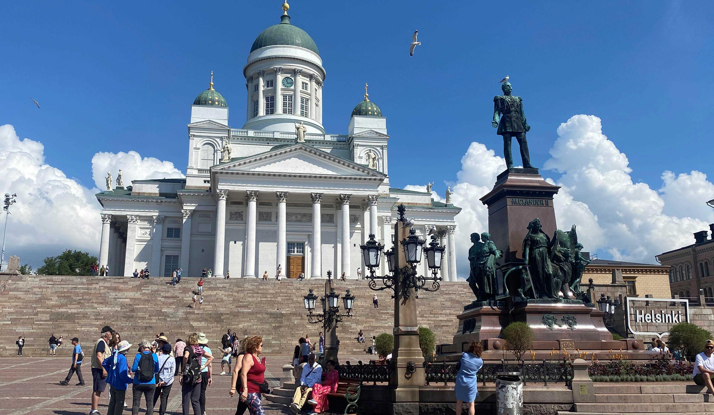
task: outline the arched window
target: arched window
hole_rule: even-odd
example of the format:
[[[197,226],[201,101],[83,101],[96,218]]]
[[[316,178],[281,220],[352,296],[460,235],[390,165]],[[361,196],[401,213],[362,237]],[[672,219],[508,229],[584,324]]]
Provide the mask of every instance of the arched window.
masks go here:
[[[674,278],[673,269],[670,269],[669,275],[669,279],[670,283],[673,283],[674,282]]]
[[[713,296],[714,298],[714,289],[711,287],[709,287],[708,290],[708,297],[712,298]]]
[[[206,143],[201,146],[199,154],[199,168],[203,169],[207,169],[213,166],[215,161],[215,150],[214,146],[208,143]]]
[[[709,263],[705,261],[704,264],[704,274],[707,278],[708,277],[710,276]]]
[[[706,276],[704,272],[704,266],[702,262],[699,263],[700,278],[704,277]]]
[[[684,293],[686,294],[685,297],[688,298],[690,297],[690,291],[688,290]]]
[[[684,293],[685,292],[681,291],[679,293],[680,298],[683,298],[684,297]]]
[[[686,265],[687,279],[691,279],[692,278],[691,269],[691,264],[688,264]]]

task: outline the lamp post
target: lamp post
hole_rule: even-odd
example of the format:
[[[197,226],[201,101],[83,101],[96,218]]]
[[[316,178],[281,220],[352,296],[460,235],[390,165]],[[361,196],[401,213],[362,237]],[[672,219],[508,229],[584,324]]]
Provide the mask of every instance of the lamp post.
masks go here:
[[[418,326],[416,301],[418,291],[439,291],[441,278],[438,274],[444,250],[434,236],[428,247],[424,248],[426,241],[418,237],[405,216],[406,209],[404,205],[398,205],[399,216],[394,228],[395,242],[399,240],[390,251],[382,253],[383,246],[374,239],[374,235],[370,235],[368,240],[361,248],[366,267],[369,269],[369,287],[376,291],[390,289],[394,291],[394,345],[390,383],[392,387],[392,412],[418,412],[419,394],[420,387],[424,385],[425,379],[423,364],[424,360],[419,344]],[[421,261],[425,251],[428,265],[432,276],[419,276],[416,267]],[[379,265],[381,256],[385,256],[388,263],[388,274],[382,276],[376,275],[375,270]],[[376,282],[381,281],[381,286]]]
[[[0,272],[2,272],[3,268],[5,249],[5,244],[7,227],[8,219],[10,213],[9,209],[11,205],[15,204],[17,195],[15,194],[9,195],[11,194],[7,193],[5,194],[3,210],[6,212],[6,219],[4,228],[3,237],[2,251],[0,255]]]
[[[605,313],[603,317],[605,325],[610,328],[613,325],[615,306],[610,296],[605,297],[605,294],[601,294],[601,298],[597,300],[598,307],[601,312]]]
[[[322,313],[315,313],[318,296],[314,294],[312,288],[304,298],[304,304],[305,308],[308,312],[308,322],[312,324],[323,323],[323,331],[325,335],[324,356],[325,361],[332,360],[338,363],[338,353],[336,329],[338,328],[337,324],[343,321],[343,318],[352,316],[352,311],[355,299],[355,296],[350,294],[350,289],[346,290],[346,294],[342,297],[344,310],[346,310],[346,314],[340,314],[340,295],[335,292],[332,286],[332,271],[327,271],[328,278],[325,283],[325,292],[324,297],[320,298],[322,305]]]

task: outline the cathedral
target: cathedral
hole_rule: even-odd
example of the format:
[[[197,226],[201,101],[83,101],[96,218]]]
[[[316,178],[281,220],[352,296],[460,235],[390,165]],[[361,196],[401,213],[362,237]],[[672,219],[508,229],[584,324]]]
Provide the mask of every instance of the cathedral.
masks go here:
[[[360,248],[372,235],[389,250],[393,244],[393,232],[398,204],[404,204],[418,234],[427,239],[434,235],[447,247],[440,274],[444,281],[456,281],[455,216],[462,210],[451,203],[448,191],[446,203],[432,200],[431,193],[390,188],[386,116],[367,94],[354,108],[345,134],[329,134],[323,127],[323,90],[326,74],[317,45],[305,31],[292,24],[286,3],[279,23],[267,28],[255,39],[242,72],[246,80],[246,113],[233,116],[246,119],[241,129],[229,125],[229,105],[212,83],[193,102],[187,140],[188,156],[185,179],[134,180],[126,186],[119,177],[115,188],[110,178],[106,190],[96,195],[103,208],[99,266],[109,266],[109,275],[131,276],[135,269],[149,268],[151,276],[167,276],[180,267],[184,277],[200,276],[204,267],[217,277],[261,278],[267,271],[268,276],[326,278],[327,272],[353,279],[366,275]],[[428,273],[424,259],[418,272]],[[386,273],[386,264],[382,264],[381,274]]]

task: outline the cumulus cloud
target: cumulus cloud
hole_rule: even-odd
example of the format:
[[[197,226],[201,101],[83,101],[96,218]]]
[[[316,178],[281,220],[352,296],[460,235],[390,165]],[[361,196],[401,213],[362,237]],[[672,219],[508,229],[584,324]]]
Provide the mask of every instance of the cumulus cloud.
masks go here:
[[[128,185],[134,180],[172,178],[183,178],[184,176],[182,172],[174,167],[174,163],[167,161],[162,161],[156,158],[150,157],[142,158],[140,154],[135,151],[130,151],[126,153],[122,152],[116,153],[100,152],[95,154],[92,159],[92,175],[95,185],[102,190],[106,187],[105,179],[107,172],[111,172],[115,182],[119,169],[122,169],[124,185]]]

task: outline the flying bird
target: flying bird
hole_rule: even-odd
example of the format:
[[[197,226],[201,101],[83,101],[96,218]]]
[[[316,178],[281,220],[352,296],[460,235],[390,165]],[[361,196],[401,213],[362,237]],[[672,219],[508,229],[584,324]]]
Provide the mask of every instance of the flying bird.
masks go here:
[[[499,83],[503,83],[508,82],[509,78],[508,74],[506,77],[505,77],[500,81],[499,82]]]
[[[35,100],[31,98],[31,99],[35,104],[39,109],[40,107],[39,103]]]
[[[410,56],[413,56],[416,46],[421,45],[421,44],[422,43],[417,41],[418,30],[416,30],[413,35],[410,50]]]

